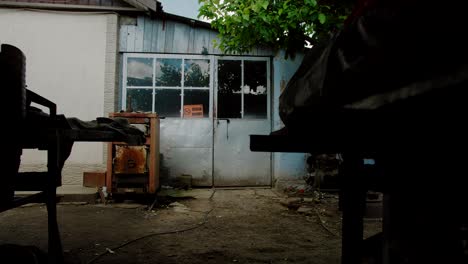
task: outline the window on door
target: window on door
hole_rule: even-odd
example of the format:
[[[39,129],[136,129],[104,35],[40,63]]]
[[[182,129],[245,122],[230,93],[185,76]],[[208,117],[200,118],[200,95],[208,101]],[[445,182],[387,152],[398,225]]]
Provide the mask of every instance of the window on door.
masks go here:
[[[132,55],[124,56],[124,80],[123,84],[124,88],[123,105],[128,109],[133,111],[148,112],[155,112],[164,117],[203,118],[209,117],[210,109],[210,102],[211,64],[209,59],[193,57],[152,55]]]
[[[232,118],[255,119],[268,119],[268,113],[269,63],[267,59],[255,59],[219,59],[217,72],[218,76],[217,118]]]

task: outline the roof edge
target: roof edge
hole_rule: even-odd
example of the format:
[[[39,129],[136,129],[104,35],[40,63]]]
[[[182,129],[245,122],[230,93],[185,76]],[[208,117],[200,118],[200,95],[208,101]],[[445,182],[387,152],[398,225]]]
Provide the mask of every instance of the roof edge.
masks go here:
[[[209,29],[217,31],[216,29],[212,28],[211,24],[208,22],[203,21],[186,17],[173,14],[164,12],[162,12],[158,17],[161,19],[168,19],[184,23],[189,25],[198,27],[203,28]]]
[[[80,11],[98,11],[103,12],[107,11],[120,12],[141,12],[145,10],[143,10],[133,7],[128,7],[106,6],[95,6],[83,5],[61,4],[43,3],[21,2],[4,1],[0,1],[0,7],[15,8],[27,8],[36,9],[57,10]]]
[[[152,12],[157,13],[163,12],[162,6],[160,2],[155,0],[122,0],[122,1],[143,11],[148,11]]]

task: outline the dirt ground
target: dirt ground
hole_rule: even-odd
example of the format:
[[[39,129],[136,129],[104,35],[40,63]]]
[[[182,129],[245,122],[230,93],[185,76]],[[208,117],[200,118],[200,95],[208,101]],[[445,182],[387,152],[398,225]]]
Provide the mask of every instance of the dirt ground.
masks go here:
[[[221,190],[204,189],[172,194],[170,200],[160,199],[161,203],[148,212],[148,205],[141,205],[132,203],[84,205],[68,204],[58,206],[60,230],[67,263],[237,263],[339,263],[341,242],[339,235],[340,217],[334,201],[308,204],[309,209],[302,213],[284,206],[285,198],[269,189]],[[0,244],[8,243],[39,246],[42,250],[47,250],[47,226],[45,205],[34,205],[11,210],[0,214]],[[380,230],[380,223],[374,221],[366,224],[366,237]],[[141,237],[145,238],[130,242]]]

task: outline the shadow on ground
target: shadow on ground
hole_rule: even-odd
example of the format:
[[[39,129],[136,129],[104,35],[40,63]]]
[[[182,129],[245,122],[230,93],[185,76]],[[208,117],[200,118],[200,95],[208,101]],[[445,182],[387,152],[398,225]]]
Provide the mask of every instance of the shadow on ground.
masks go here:
[[[170,204],[166,202],[155,206],[153,210],[148,211],[148,205],[113,204],[109,205],[59,205],[59,222],[67,263],[155,263],[328,263],[340,263],[340,238],[327,232],[319,222],[318,217],[308,216],[289,209],[279,203],[283,199],[270,189],[218,190],[204,189],[206,190],[194,190],[172,199]],[[46,251],[47,246],[46,209],[41,204],[10,210],[0,215],[0,242],[36,246]],[[189,195],[192,199],[180,199]],[[174,204],[173,199],[178,199]]]

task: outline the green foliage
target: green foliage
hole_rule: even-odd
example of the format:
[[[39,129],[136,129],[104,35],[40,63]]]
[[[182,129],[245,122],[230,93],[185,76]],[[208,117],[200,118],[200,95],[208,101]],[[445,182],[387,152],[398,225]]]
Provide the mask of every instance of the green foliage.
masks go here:
[[[257,46],[268,46],[277,49],[285,49],[290,55],[303,48],[307,41],[312,42],[328,35],[334,29],[341,26],[350,11],[351,4],[346,0],[229,0],[199,0],[201,7],[199,11],[199,17],[204,17],[211,20],[212,27],[219,31],[219,41],[214,44],[226,53],[244,53]]]

